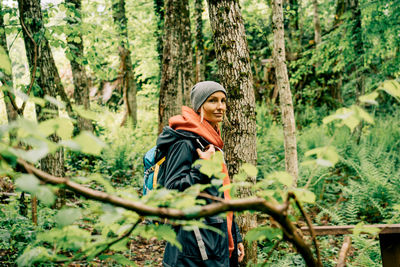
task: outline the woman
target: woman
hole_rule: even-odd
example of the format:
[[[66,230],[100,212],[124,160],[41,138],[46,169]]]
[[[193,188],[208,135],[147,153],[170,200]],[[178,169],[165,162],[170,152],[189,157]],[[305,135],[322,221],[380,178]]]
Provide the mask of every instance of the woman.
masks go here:
[[[194,184],[209,184],[211,179],[199,171],[200,166],[192,166],[197,159],[209,160],[217,149],[222,151],[224,145],[220,135],[219,124],[223,119],[226,108],[226,91],[220,84],[210,81],[196,83],[191,92],[191,100],[192,108],[182,106],[182,114],[171,118],[168,126],[164,128],[157,141],[157,146],[160,151],[166,151],[157,156],[160,158],[166,155],[166,161],[161,167],[159,174],[159,183],[167,188],[182,191]],[[163,262],[163,266],[219,266],[223,267],[230,266],[237,266],[244,256],[244,249],[238,228],[233,218],[233,213],[229,212],[226,216],[214,216],[205,218],[204,223],[221,230],[225,235],[220,235],[212,231],[203,229],[191,231],[185,231],[180,227],[176,229],[178,241],[182,244],[182,251],[168,243],[165,250]],[[209,187],[204,191],[213,196],[222,196],[217,187]],[[226,174],[223,185],[230,183],[226,167],[224,163],[223,170]],[[226,200],[230,198],[228,190],[223,195]]]

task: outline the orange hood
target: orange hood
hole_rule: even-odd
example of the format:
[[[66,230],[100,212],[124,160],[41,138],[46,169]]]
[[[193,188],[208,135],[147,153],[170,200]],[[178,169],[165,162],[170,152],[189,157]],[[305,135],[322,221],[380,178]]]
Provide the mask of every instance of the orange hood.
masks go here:
[[[205,120],[201,121],[200,115],[199,115],[192,109],[186,106],[182,106],[182,114],[180,115],[174,116],[169,119],[169,125],[172,129],[177,130],[183,130],[195,133],[195,134],[199,135],[214,145],[222,149],[224,144],[221,138],[219,129],[216,129],[209,123]]]

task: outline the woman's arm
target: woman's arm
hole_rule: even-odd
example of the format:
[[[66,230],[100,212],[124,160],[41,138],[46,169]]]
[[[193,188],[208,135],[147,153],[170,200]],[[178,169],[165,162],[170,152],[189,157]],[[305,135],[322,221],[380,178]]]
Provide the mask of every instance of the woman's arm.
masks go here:
[[[170,147],[168,151],[166,163],[164,167],[165,168],[164,173],[165,180],[164,184],[165,188],[170,189],[174,189],[182,191],[194,184],[200,183],[203,184],[209,183],[210,179],[205,175],[200,173],[199,168],[195,166],[192,167],[193,162],[198,159],[197,152],[193,148],[189,140],[183,140],[177,142]]]

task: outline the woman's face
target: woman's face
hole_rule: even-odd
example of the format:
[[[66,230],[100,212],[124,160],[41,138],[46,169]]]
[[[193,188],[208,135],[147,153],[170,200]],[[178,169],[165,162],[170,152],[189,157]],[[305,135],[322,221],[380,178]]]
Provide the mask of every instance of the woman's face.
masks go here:
[[[219,122],[223,121],[223,116],[226,110],[226,97],[224,93],[222,92],[216,92],[211,95],[207,99],[202,106],[204,119],[208,121],[213,127],[217,126]]]

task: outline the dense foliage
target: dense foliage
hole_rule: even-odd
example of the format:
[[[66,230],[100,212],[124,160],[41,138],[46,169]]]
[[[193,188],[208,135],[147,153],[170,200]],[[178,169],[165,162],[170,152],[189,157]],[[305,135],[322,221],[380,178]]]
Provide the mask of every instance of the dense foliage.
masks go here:
[[[200,203],[195,198],[200,188],[180,194],[161,190],[140,199],[143,172],[142,155],[155,144],[157,129],[157,99],[160,80],[156,30],[158,21],[151,1],[126,1],[129,41],[138,92],[138,123],[134,131],[130,126],[120,127],[123,111],[120,102],[122,92],[115,89],[109,102],[103,100],[103,84],[117,80],[119,66],[117,32],[112,16],[112,0],[82,1],[82,22],[80,27],[70,28],[67,23],[76,11],[62,1],[43,1],[45,30],[43,34],[50,42],[58,69],[68,94],[72,96],[73,84],[69,62],[74,56],[66,41],[78,31],[82,32],[84,47],[85,58],[78,58],[88,71],[91,89],[91,111],[84,111],[79,107],[74,107],[76,112],[95,122],[95,132],[74,134],[74,121],[67,118],[65,109],[61,108],[59,118],[36,124],[33,104],[43,105],[45,101],[25,95],[30,79],[19,22],[16,2],[7,0],[0,13],[4,17],[10,61],[4,51],[0,50],[0,69],[13,74],[13,86],[20,98],[30,100],[24,118],[8,124],[4,105],[0,115],[2,123],[0,149],[1,191],[18,193],[0,200],[0,264],[25,266],[40,263],[102,262],[108,264],[132,265],[135,252],[126,246],[140,237],[149,239],[154,237],[176,243],[175,234],[169,225],[137,224],[143,219],[134,212],[86,199],[67,191],[67,205],[60,210],[52,208],[60,187],[43,185],[34,176],[13,170],[16,155],[38,166],[40,159],[63,146],[65,152],[67,176],[80,184],[152,206],[165,205],[187,210]],[[322,31],[322,43],[315,45],[312,1],[308,0],[285,8],[289,74],[295,107],[300,168],[298,195],[315,225],[347,225],[385,223],[398,223],[400,207],[399,104],[400,45],[400,0],[385,1],[359,0],[357,7],[349,6],[341,13],[337,7],[342,1],[327,0],[318,1]],[[274,89],[275,85],[274,69],[270,61],[272,57],[272,38],[270,1],[242,0],[241,4],[250,51],[257,102],[257,195],[281,204],[292,182],[284,172],[285,158],[280,114]],[[289,243],[280,242],[282,232],[272,227],[266,215],[259,213],[259,228],[248,234],[247,239],[258,241],[259,263],[269,266],[305,266],[304,262]],[[368,235],[354,234],[348,261],[350,266],[381,266],[381,261],[377,233]],[[207,79],[218,80],[217,67],[211,31],[206,11],[203,15]],[[324,266],[335,266],[343,237],[319,237]],[[39,199],[37,226],[32,222],[31,214],[25,212],[33,195]],[[253,167],[246,165],[233,186],[250,186],[242,180],[254,173]],[[63,140],[52,144],[45,138],[56,132]],[[293,220],[305,223],[299,211],[296,207],[292,211]],[[64,107],[57,99],[47,98],[52,103]],[[188,227],[197,223],[178,221]],[[21,191],[27,192],[24,200],[20,200]],[[17,133],[16,139],[9,138],[12,131]],[[298,27],[290,21],[298,19]],[[129,232],[130,238],[120,238]],[[12,90],[2,86],[2,91]],[[24,149],[15,148],[22,144]]]

